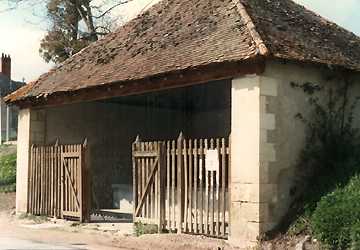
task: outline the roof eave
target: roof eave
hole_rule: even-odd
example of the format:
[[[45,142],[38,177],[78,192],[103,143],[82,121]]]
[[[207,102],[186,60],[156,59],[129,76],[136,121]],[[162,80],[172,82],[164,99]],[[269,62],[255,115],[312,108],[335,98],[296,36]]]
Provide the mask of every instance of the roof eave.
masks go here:
[[[168,89],[183,87],[204,83],[217,80],[230,79],[237,76],[249,74],[260,74],[264,72],[265,68],[265,58],[261,56],[257,56],[243,61],[237,61],[216,63],[183,70],[168,72],[169,73],[149,77],[142,79],[129,81],[115,82],[69,91],[57,92],[44,96],[34,96],[30,97],[24,96],[19,96],[15,99],[10,96],[6,97],[6,103],[16,105],[22,108],[46,107],[101,100],[117,97],[141,94]]]

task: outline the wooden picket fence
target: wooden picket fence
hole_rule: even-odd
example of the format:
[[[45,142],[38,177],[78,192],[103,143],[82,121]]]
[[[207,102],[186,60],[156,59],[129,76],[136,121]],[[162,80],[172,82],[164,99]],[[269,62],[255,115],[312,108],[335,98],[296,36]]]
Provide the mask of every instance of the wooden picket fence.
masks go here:
[[[31,155],[29,167],[28,197],[28,213],[35,215],[43,215],[61,218],[61,178],[60,180],[61,172],[61,146],[53,145],[55,146],[37,146],[33,145],[31,148]]]
[[[229,189],[230,153],[229,140],[224,138],[185,140],[181,134],[177,140],[162,142],[141,142],[138,138],[133,145],[133,165],[134,199],[135,203],[134,220],[159,225],[159,231],[167,230],[172,232],[198,234],[221,238],[227,238],[229,231]],[[218,169],[208,171],[206,154],[210,151],[216,152]]]
[[[30,152],[30,157],[28,187],[28,213],[35,215],[40,215],[52,217],[77,219],[81,221],[86,217],[83,206],[83,184],[84,154],[85,146],[81,144],[75,145],[53,145],[49,146],[39,145],[32,145]]]

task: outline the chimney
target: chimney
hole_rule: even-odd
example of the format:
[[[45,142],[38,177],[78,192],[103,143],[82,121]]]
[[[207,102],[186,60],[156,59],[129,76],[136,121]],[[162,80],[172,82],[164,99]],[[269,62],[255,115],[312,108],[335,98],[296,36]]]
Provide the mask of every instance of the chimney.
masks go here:
[[[6,76],[10,79],[11,79],[11,59],[10,55],[5,55],[7,54],[2,53],[0,63],[0,74],[2,74]]]

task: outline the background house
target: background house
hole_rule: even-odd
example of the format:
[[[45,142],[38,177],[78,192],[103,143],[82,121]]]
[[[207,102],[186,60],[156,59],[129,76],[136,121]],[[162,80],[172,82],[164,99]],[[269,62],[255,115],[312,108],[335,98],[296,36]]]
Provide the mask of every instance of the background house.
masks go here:
[[[3,99],[5,96],[11,93],[21,87],[25,85],[23,82],[11,81],[11,56],[2,54],[0,60],[0,95],[1,99],[0,104],[0,132],[1,130],[0,137],[0,143],[16,140],[17,138],[17,131],[18,109],[16,106],[12,106],[6,105]]]

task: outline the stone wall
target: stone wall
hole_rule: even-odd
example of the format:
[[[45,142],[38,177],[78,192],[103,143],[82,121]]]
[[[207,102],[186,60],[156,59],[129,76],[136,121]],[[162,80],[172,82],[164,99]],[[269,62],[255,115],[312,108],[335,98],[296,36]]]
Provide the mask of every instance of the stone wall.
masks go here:
[[[264,181],[270,185],[266,192],[263,200],[269,200],[268,215],[267,221],[271,224],[264,229],[271,229],[280,222],[284,215],[286,214],[296,192],[297,168],[301,151],[305,145],[306,133],[307,131],[303,122],[294,117],[299,113],[310,118],[309,114],[311,110],[310,104],[307,101],[309,96],[300,89],[293,88],[290,83],[293,82],[301,84],[308,82],[319,84],[325,88],[319,94],[320,101],[327,101],[326,91],[330,87],[334,88],[342,83],[337,80],[327,80],[330,74],[340,74],[337,72],[333,72],[323,67],[319,67],[303,66],[290,63],[284,64],[274,61],[268,63],[266,70],[262,78],[262,88],[271,88],[276,95],[271,96],[267,95],[265,100],[266,104],[265,109],[267,114],[271,113],[271,130],[267,130],[266,141],[266,145],[272,145],[265,152],[272,156],[263,170],[265,178]],[[351,100],[360,95],[360,75],[353,74],[352,78],[357,79],[349,92]],[[360,110],[358,106],[355,115],[354,126],[360,128]],[[266,120],[264,124],[270,124]]]
[[[337,86],[341,83],[337,80],[328,80],[329,75],[340,73],[324,67],[269,61],[266,66],[265,72],[261,75],[244,76],[233,80],[232,85],[232,171],[231,176],[232,190],[231,201],[232,205],[231,216],[231,240],[247,245],[254,245],[261,234],[276,227],[287,213],[296,192],[297,168],[301,151],[305,147],[306,131],[304,123],[294,117],[299,113],[308,118],[311,110],[307,95],[300,89],[292,88],[291,82],[302,84],[308,82],[320,84],[325,89],[318,94],[321,101],[326,101],[326,93],[328,88]],[[360,74],[354,74],[349,76],[355,83],[349,91],[351,101],[360,95]],[[360,128],[360,110],[357,106],[354,123],[355,127]]]

